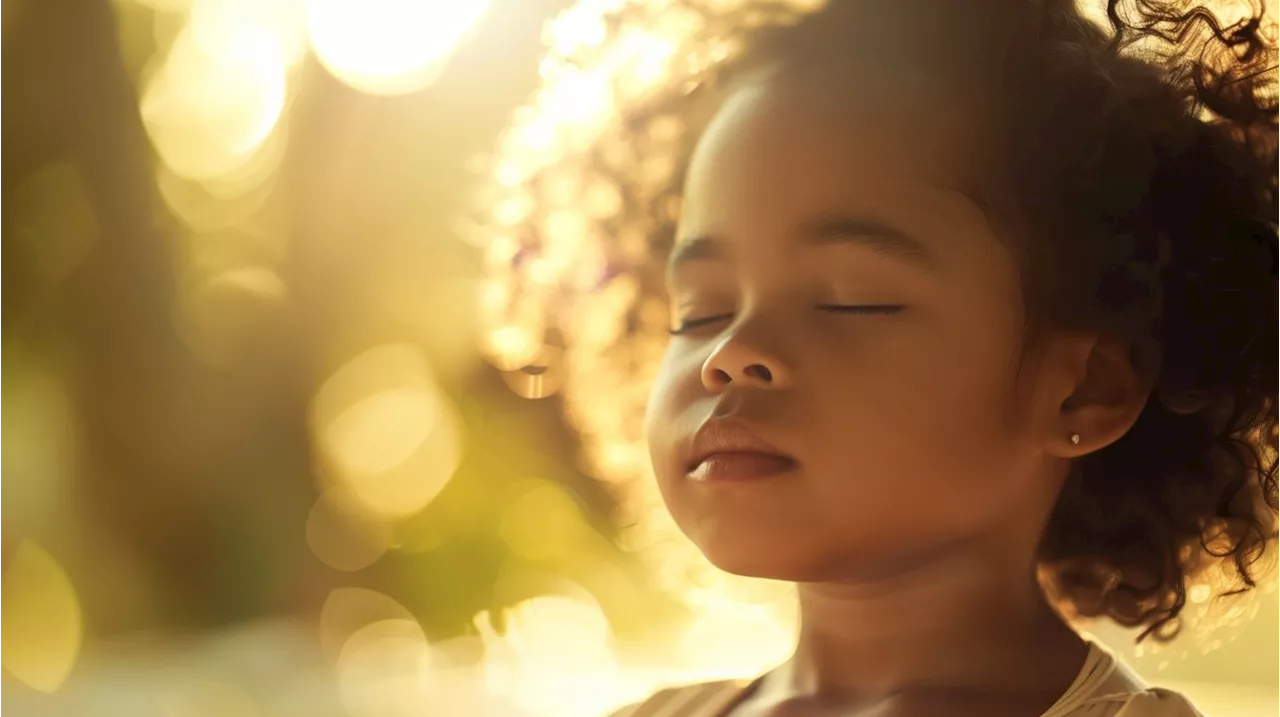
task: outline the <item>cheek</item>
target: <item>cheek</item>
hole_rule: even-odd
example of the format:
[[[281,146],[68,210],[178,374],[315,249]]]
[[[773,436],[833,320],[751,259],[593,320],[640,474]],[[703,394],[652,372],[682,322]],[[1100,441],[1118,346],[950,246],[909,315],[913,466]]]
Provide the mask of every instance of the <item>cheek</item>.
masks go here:
[[[671,385],[674,380],[669,367],[670,359],[665,357],[652,383],[646,406],[644,426],[646,440],[655,470],[659,468],[661,457],[670,439],[663,430],[667,418],[671,412]]]
[[[1013,369],[1007,345],[993,337],[949,342],[932,351],[922,350],[898,365],[902,375],[905,414],[898,417],[916,428],[906,432],[931,453],[949,456],[954,460],[993,453],[991,442],[1002,442],[1008,438],[1007,416],[1013,399]]]
[[[839,472],[845,474],[828,487],[841,498],[829,503],[857,511],[871,531],[909,523],[935,525],[940,532],[963,530],[990,518],[1014,481],[1018,436],[1010,430],[1007,416],[1013,400],[1012,345],[1007,336],[923,331],[904,333],[835,373],[841,379],[818,395],[823,416],[824,473]]]
[[[701,363],[673,347],[668,350],[652,385],[646,409],[645,429],[651,465],[659,494],[677,526],[697,542],[695,534],[690,532],[705,512],[690,496],[684,483],[685,474],[680,443],[694,432],[703,416],[699,416],[700,396],[705,395],[700,378]]]
[[[646,439],[655,473],[661,485],[671,479],[672,466],[677,463],[678,443],[682,435],[681,431],[684,423],[689,422],[688,413],[696,398],[696,391],[701,387],[699,367],[686,353],[669,348],[664,357],[651,387],[646,409],[645,422]]]

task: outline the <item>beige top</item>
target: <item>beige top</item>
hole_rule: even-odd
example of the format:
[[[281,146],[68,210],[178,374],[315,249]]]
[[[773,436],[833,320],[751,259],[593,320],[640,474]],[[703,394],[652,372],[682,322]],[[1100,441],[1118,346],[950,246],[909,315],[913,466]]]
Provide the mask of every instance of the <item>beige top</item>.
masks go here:
[[[1182,695],[1166,690],[1149,687],[1129,669],[1104,648],[1090,642],[1089,652],[1078,676],[1059,700],[1039,717],[1205,717]],[[661,690],[643,702],[627,706],[612,717],[723,717],[746,697],[761,678],[751,681],[741,680],[710,682]]]

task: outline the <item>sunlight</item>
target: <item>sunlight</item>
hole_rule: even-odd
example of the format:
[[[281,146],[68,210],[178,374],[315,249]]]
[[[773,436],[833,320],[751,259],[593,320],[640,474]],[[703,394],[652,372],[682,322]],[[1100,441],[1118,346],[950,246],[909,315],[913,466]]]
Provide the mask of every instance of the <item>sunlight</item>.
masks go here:
[[[306,0],[193,0],[190,10],[189,23],[197,41],[215,52],[224,45],[227,37],[232,37],[248,28],[272,37],[287,65],[295,65],[305,56],[307,47],[305,16],[306,12]]]
[[[406,94],[423,88],[433,81],[458,43],[477,24],[487,7],[485,0],[457,0],[451,3],[440,0],[309,0],[307,21],[313,46],[321,62],[336,77],[353,88],[366,93],[384,95]]]
[[[615,701],[620,677],[612,645],[609,625],[599,606],[587,596],[574,597],[546,595],[524,601],[511,610],[504,633],[499,636],[488,624],[486,616],[478,616],[475,622],[484,642],[485,660],[482,668],[485,685],[491,693],[502,696],[530,714],[551,717],[588,717],[602,714]]]
[[[783,662],[789,655],[795,639],[795,626],[784,624],[768,608],[757,605],[746,605],[726,601],[700,610],[684,631],[678,646],[681,664],[687,665],[688,678],[696,680],[710,680],[742,677],[760,674]]]

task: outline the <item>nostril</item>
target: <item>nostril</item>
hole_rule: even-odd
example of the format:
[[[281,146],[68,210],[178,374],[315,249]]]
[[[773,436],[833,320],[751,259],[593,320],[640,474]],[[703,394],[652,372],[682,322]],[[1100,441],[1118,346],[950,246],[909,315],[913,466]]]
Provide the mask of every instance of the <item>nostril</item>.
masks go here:
[[[732,378],[726,371],[719,369],[712,369],[712,375],[716,384],[722,385],[726,385],[732,382]]]
[[[748,376],[753,377],[765,382],[772,382],[772,372],[766,367],[759,364],[754,364],[747,367],[743,372]]]

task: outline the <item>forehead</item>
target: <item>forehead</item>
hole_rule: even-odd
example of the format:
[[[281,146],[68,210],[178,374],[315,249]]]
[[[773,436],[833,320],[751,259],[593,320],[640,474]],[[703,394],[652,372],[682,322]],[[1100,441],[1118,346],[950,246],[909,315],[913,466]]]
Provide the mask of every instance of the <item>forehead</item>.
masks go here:
[[[875,93],[831,92],[831,82],[817,77],[784,76],[770,73],[741,82],[728,93],[695,148],[686,179],[685,198],[689,211],[741,214],[744,209],[776,211],[787,205],[847,203],[858,200],[873,201],[906,186],[953,190],[972,195],[982,171],[981,136],[977,113],[962,107],[930,107],[928,99],[887,96]],[[714,223],[724,217],[700,217]]]

